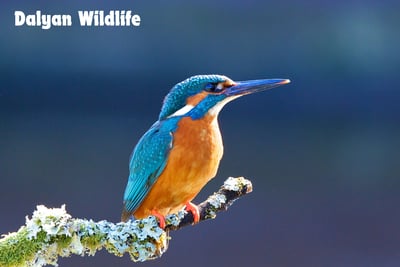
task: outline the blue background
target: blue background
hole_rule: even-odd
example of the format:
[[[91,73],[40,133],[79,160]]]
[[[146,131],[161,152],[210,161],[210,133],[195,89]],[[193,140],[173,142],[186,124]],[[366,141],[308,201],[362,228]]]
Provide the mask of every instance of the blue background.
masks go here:
[[[217,177],[199,195],[197,203],[217,189],[228,176],[246,176],[254,182],[254,192],[234,204],[228,212],[221,213],[216,220],[173,232],[169,250],[161,259],[140,264],[146,266],[311,266],[337,267],[400,266],[400,172],[399,159],[400,139],[399,72],[400,62],[400,1],[197,1],[153,1],[18,1],[0,2],[0,233],[15,231],[40,203],[55,208],[65,203],[70,214],[77,217],[118,221],[128,172],[128,158],[137,140],[157,118],[163,97],[174,84],[192,75],[215,73],[224,74],[235,80],[267,78],[289,78],[293,83],[268,92],[244,97],[228,105],[220,114],[220,124],[224,138],[225,152]],[[131,9],[142,17],[141,27],[93,28],[78,26],[77,10]],[[37,10],[51,14],[72,14],[74,26],[44,30],[37,27],[14,27],[14,10],[33,13]],[[94,257],[60,259],[60,266],[133,266],[128,257],[118,258],[101,251]]]

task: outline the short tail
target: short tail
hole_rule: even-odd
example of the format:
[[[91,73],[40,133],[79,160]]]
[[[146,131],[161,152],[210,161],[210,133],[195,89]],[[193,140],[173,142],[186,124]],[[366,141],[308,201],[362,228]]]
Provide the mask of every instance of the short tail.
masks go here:
[[[132,215],[132,213],[125,209],[127,208],[123,207],[123,208],[121,216],[121,221],[124,222],[128,221],[129,219]]]

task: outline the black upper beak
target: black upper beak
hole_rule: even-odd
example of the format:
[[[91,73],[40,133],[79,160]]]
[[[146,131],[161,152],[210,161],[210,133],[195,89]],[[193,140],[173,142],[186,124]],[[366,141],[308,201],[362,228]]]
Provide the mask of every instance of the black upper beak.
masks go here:
[[[224,93],[228,96],[239,96],[253,93],[268,90],[278,86],[290,83],[290,79],[265,79],[261,80],[256,80],[242,81],[238,82],[234,85],[226,89]]]

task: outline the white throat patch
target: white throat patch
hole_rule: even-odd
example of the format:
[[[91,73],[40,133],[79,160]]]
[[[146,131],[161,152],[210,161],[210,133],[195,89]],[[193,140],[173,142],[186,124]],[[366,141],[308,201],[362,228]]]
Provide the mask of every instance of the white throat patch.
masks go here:
[[[217,116],[218,114],[225,105],[231,101],[241,96],[242,95],[236,95],[238,96],[234,96],[228,97],[223,100],[219,102],[213,107],[209,109],[207,113],[212,116]],[[169,118],[186,115],[189,112],[195,107],[193,106],[188,104],[186,105],[169,116],[166,118]]]
[[[208,114],[212,116],[217,116],[218,114],[225,105],[231,101],[241,96],[242,95],[236,95],[238,96],[234,96],[228,97],[219,102],[214,106],[208,110]]]
[[[166,118],[173,118],[171,117],[181,116],[186,114],[194,108],[194,106],[190,105],[185,105],[185,106],[175,112]]]

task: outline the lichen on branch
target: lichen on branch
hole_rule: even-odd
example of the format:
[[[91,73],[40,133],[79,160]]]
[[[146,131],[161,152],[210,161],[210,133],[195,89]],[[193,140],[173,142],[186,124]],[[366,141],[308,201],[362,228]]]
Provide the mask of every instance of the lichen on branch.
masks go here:
[[[166,216],[166,228],[162,230],[154,216],[139,220],[131,220],[127,222],[114,223],[103,220],[98,222],[84,219],[74,219],[66,212],[64,204],[61,208],[48,208],[40,204],[33,213],[32,218],[26,217],[26,224],[16,232],[5,235],[0,239],[0,266],[4,267],[31,266],[57,265],[57,257],[67,257],[72,254],[81,255],[95,255],[96,251],[105,248],[108,252],[118,256],[128,253],[133,261],[145,261],[159,257],[168,249],[168,231],[177,230],[185,226],[193,224],[193,215],[183,210],[176,214]],[[236,178],[229,177],[224,183],[219,190],[199,205],[200,221],[215,218],[217,212],[225,210],[239,197],[252,191],[251,182],[242,177]]]

